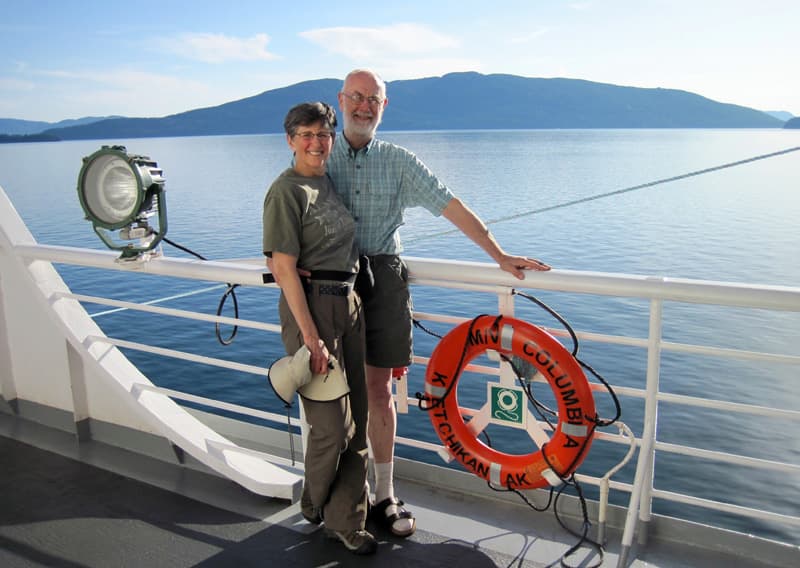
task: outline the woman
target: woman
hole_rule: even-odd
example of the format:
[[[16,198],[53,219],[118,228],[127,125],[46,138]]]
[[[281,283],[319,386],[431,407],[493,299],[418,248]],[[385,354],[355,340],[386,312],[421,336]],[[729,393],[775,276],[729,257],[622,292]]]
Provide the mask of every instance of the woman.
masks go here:
[[[311,371],[317,375],[326,372],[331,354],[338,360],[346,375],[351,394],[335,401],[319,402],[300,397],[310,429],[305,457],[305,479],[301,503],[302,515],[310,522],[318,524],[324,519],[326,534],[341,541],[348,549],[358,554],[372,554],[378,547],[374,537],[364,529],[367,511],[367,446],[366,437],[367,403],[364,369],[363,327],[361,301],[352,288],[358,269],[358,254],[354,239],[355,222],[335,192],[331,179],[326,174],[326,164],[333,145],[337,121],[334,109],[323,102],[297,104],[288,113],[284,122],[287,142],[294,154],[294,165],[279,175],[267,192],[263,213],[263,251],[271,260],[271,268],[281,288],[279,304],[283,343],[288,354],[293,354],[304,345],[309,349]]]

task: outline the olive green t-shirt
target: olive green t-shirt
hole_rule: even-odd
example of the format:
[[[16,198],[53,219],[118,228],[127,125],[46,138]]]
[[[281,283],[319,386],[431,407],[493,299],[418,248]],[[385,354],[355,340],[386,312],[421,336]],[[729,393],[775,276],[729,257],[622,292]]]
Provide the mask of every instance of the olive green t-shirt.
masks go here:
[[[358,272],[358,254],[355,242],[355,222],[335,191],[330,176],[308,177],[299,175],[290,167],[280,174],[269,188],[264,201],[263,216],[263,254],[278,252],[297,257],[297,267],[309,270],[331,270],[353,272]]]

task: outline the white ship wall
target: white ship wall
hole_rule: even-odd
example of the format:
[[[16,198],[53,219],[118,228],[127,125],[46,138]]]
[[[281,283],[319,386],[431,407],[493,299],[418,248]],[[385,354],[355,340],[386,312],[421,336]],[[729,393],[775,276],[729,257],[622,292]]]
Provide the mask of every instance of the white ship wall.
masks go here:
[[[88,335],[103,335],[101,331],[78,302],[67,299],[55,299],[54,294],[69,290],[50,262],[32,261],[27,265],[30,270],[21,270],[23,261],[13,254],[11,247],[16,244],[34,244],[35,240],[4,193],[0,190],[0,294],[2,298],[3,326],[0,330],[0,392],[6,400],[20,399],[73,413],[76,421],[91,418],[149,432],[155,432],[145,420],[125,404],[118,384],[100,379],[104,372],[94,365],[84,365],[80,356],[81,349],[69,350],[70,340],[78,345]],[[60,312],[64,321],[55,314]],[[56,311],[49,309],[50,303]]]

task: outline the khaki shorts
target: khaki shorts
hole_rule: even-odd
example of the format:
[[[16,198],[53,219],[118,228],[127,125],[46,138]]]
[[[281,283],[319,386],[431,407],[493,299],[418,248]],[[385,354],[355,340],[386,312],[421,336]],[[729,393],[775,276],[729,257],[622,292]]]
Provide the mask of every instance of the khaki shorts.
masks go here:
[[[409,291],[407,267],[398,255],[378,255],[369,257],[375,283],[369,298],[364,304],[364,316],[366,324],[366,362],[373,367],[390,368],[410,366],[413,351],[412,328],[412,305]]]

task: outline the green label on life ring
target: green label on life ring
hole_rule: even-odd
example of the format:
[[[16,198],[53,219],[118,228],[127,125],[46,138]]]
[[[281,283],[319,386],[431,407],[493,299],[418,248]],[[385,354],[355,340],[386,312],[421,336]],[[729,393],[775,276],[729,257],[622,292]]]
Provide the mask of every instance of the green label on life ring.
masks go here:
[[[487,383],[488,397],[490,404],[490,418],[491,422],[508,426],[520,428],[526,428],[527,405],[524,391],[521,387],[515,386],[510,386],[497,383]]]

